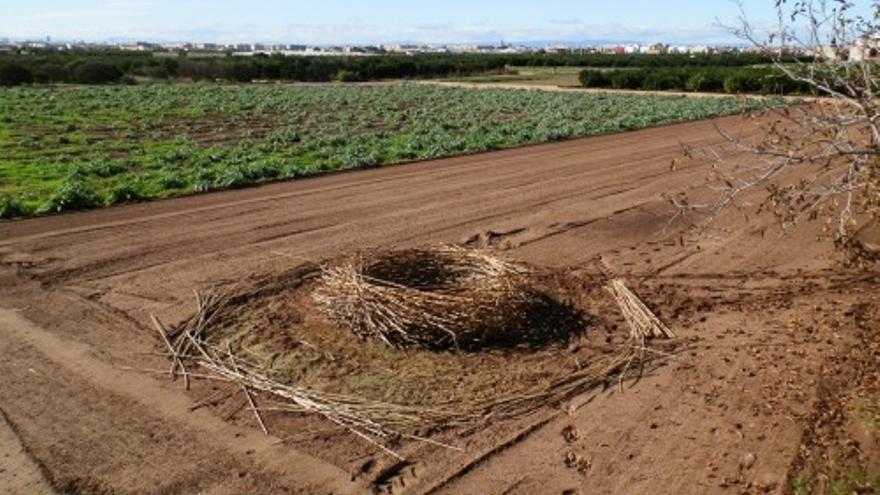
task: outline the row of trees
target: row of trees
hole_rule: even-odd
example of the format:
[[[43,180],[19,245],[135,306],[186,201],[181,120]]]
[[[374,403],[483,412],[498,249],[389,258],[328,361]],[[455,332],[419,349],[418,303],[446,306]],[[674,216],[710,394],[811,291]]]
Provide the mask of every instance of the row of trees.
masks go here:
[[[122,82],[135,76],[144,76],[162,78],[170,77],[177,69],[177,61],[173,59],[164,60],[152,57],[147,54],[131,54],[107,51],[76,52],[74,53],[46,52],[27,55],[8,54],[0,56],[0,85],[8,86],[33,83],[49,84],[54,83],[103,84]]]
[[[499,72],[510,66],[652,67],[695,67],[714,66],[737,67],[769,62],[766,56],[756,54],[682,55],[610,55],[588,54],[427,54],[414,56],[388,55],[365,57],[293,57],[280,55],[244,57],[225,56],[200,58],[184,56],[156,57],[146,53],[131,53],[111,51],[69,53],[39,52],[26,55],[0,55],[0,84],[7,85],[38,83],[80,83],[93,84],[118,82],[125,78],[145,77],[155,79],[227,80],[245,82],[259,79],[322,82],[335,80],[356,81],[387,79],[444,77]]]
[[[673,90],[678,91],[740,93],[785,94],[810,94],[813,89],[809,84],[787,77],[774,67],[757,68],[704,67],[706,68],[656,68],[601,71],[597,70],[585,70],[580,73],[580,81],[582,86],[590,88],[602,88],[652,90]]]
[[[0,64],[0,85],[7,86],[14,86],[36,82],[41,83],[60,83],[101,84],[116,83],[123,80],[123,74],[115,65],[102,62],[87,62],[70,66],[43,65],[32,69],[24,64],[14,63]]]

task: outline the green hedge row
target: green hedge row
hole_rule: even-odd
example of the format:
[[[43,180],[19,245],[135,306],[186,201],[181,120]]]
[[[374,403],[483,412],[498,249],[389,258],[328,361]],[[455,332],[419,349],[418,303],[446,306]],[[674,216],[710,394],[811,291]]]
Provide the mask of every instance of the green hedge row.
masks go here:
[[[707,67],[705,68],[649,68],[645,69],[601,71],[597,70],[585,70],[580,73],[580,81],[583,87],[641,90],[667,90],[697,92],[742,93],[755,93],[780,95],[795,94],[807,94],[811,92],[811,87],[805,83],[795,81],[773,68],[745,68]]]

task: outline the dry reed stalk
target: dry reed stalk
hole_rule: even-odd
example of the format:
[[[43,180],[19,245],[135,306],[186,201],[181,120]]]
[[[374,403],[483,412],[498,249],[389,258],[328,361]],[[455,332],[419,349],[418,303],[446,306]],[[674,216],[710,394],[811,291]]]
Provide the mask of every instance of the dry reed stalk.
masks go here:
[[[487,252],[448,246],[438,248],[388,252],[367,260],[360,258],[332,267],[325,267],[321,279],[322,283],[313,294],[313,299],[330,319],[346,327],[361,338],[379,340],[392,347],[459,348],[461,344],[474,345],[487,340],[504,337],[504,320],[530,301],[533,296],[522,286],[520,278],[528,271],[523,265],[509,262]]]
[[[652,360],[648,340],[674,338],[673,334],[620,279],[614,279],[607,288],[617,302],[630,327],[630,337],[625,345],[611,353],[598,356],[591,362],[545,386],[520,393],[482,401],[446,404],[431,408],[402,405],[319,391],[278,381],[267,368],[237,357],[228,342],[224,348],[212,340],[212,330],[227,310],[253,297],[261,289],[216,291],[196,295],[197,311],[191,318],[170,332],[154,317],[154,323],[161,336],[171,362],[171,377],[183,376],[188,384],[190,378],[206,378],[236,384],[244,391],[247,402],[264,432],[269,434],[261,411],[317,414],[400,460],[402,456],[387,446],[399,439],[412,439],[452,449],[456,447],[406,433],[417,429],[479,424],[495,419],[513,417],[564,401],[598,388],[605,388],[616,376],[620,383],[638,373]],[[371,324],[366,330],[385,337],[396,332],[414,340],[407,325],[413,321],[449,326],[459,324],[468,318],[460,309],[465,297],[452,291],[433,294],[406,287],[382,284],[366,279],[355,270],[347,267],[337,272],[328,269],[331,284],[338,282],[347,290],[362,296],[360,302],[347,291],[344,300],[331,302],[333,306],[363,318]],[[498,262],[496,258],[469,254],[458,258],[472,264],[469,268],[478,287],[504,288],[511,285],[504,275],[521,270],[518,266]],[[434,314],[420,317],[416,312],[426,309],[447,308],[451,315]],[[258,393],[273,400],[272,406],[259,408],[254,398]],[[193,373],[183,365],[200,369],[202,373]],[[483,276],[496,280],[491,283],[479,280]]]
[[[633,365],[638,365],[640,373],[646,360],[646,354],[649,350],[647,341],[654,338],[667,339],[675,339],[675,334],[629,289],[621,278],[613,278],[605,287],[615,300],[630,329],[630,338],[627,346],[628,355],[618,381],[619,387],[622,391],[624,379]]]
[[[199,367],[204,373],[197,374],[189,373],[185,376],[214,379],[239,385],[262,430],[268,435],[268,429],[254,398],[257,393],[263,394],[280,403],[282,407],[273,407],[266,410],[282,410],[290,412],[305,412],[318,414],[397,458],[402,457],[384,445],[399,438],[413,438],[453,448],[429,439],[421,439],[398,430],[417,428],[426,424],[448,424],[463,415],[438,409],[420,408],[391,404],[338,394],[327,393],[285,384],[271,378],[268,370],[237,357],[228,343],[224,351],[210,341],[211,323],[234,296],[233,292],[221,294],[211,292],[197,298],[198,309],[195,315],[178,328],[174,334],[168,334],[160,322],[157,326],[163,333],[163,341],[167,341],[173,377],[183,373],[181,364],[185,361]]]
[[[605,288],[612,296],[618,304],[621,312],[629,326],[633,337],[638,339],[655,338],[663,338],[670,339],[675,338],[675,334],[627,287],[622,279],[616,278],[611,280]]]

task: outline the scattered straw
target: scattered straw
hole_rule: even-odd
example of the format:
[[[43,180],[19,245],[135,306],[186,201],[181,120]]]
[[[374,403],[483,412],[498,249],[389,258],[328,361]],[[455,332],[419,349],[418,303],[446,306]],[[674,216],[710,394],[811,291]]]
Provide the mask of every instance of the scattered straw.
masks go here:
[[[599,355],[589,363],[543,387],[514,395],[501,395],[490,400],[437,405],[433,407],[414,407],[319,391],[275,380],[267,366],[252,363],[238,356],[230,345],[217,342],[211,332],[227,311],[259,294],[261,289],[214,291],[196,295],[197,310],[192,317],[171,331],[152,317],[171,362],[168,372],[173,379],[183,375],[187,385],[195,378],[227,382],[242,389],[261,429],[267,434],[270,430],[263,412],[316,413],[398,459],[403,457],[390,447],[400,439],[412,439],[454,449],[458,448],[408,433],[419,429],[480,424],[494,419],[514,417],[565,401],[598,388],[604,388],[616,377],[621,385],[625,379],[638,377],[653,359],[666,353],[650,352],[649,340],[670,339],[675,336],[620,279],[614,279],[606,288],[618,303],[631,331],[628,342],[612,353]],[[521,266],[504,262],[488,255],[444,247],[440,252],[457,263],[454,268],[441,273],[454,273],[452,277],[439,277],[417,270],[424,287],[450,280],[455,282],[436,294],[409,287],[398,287],[365,275],[364,266],[324,271],[322,277],[325,293],[314,297],[326,307],[343,308],[343,321],[358,323],[352,326],[391,344],[436,342],[437,333],[414,333],[416,329],[438,324],[445,337],[453,341],[471,336],[466,325],[483,322],[459,311],[465,298],[480,294],[490,300],[488,292],[499,291],[504,294],[514,286],[507,277],[524,273]],[[339,288],[338,283],[345,289],[344,295],[326,293],[327,287]],[[200,407],[229,397],[211,398],[193,407]],[[266,406],[258,407],[257,395],[268,401]],[[441,308],[450,311],[452,316],[440,315]],[[303,279],[314,277],[315,271],[304,274]],[[363,307],[369,307],[369,318]]]

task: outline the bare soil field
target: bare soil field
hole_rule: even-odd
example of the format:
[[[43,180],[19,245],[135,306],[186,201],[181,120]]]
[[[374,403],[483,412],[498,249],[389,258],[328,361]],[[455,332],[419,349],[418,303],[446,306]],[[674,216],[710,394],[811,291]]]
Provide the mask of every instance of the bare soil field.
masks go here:
[[[210,493],[589,494],[811,493],[822,479],[852,493],[872,493],[878,467],[878,317],[880,273],[843,268],[818,224],[780,234],[772,218],[747,220],[733,211],[699,235],[684,223],[668,224],[672,211],[660,194],[702,188],[706,164],[690,162],[669,170],[683,142],[699,148],[719,141],[713,123],[734,134],[756,134],[754,122],[737,116],[491,153],[341,174],[238,190],[0,224],[0,419],[0,492],[26,493],[49,484],[59,493],[90,494]],[[309,415],[265,414],[270,436],[263,435],[241,394],[224,398],[222,384],[197,379],[191,391],[167,377],[168,363],[149,315],[173,326],[194,313],[194,290],[263,279],[358,251],[424,246],[441,243],[489,248],[536,268],[541,289],[583,313],[583,332],[568,340],[534,350],[498,349],[486,354],[401,354],[360,344],[305,307],[308,283],[289,296],[266,296],[239,324],[287,351],[279,359],[309,356],[308,344],[334,349],[293,374],[313,385],[426,404],[494,389],[516,389],[565,368],[576,369],[615,342],[623,324],[601,287],[597,258],[621,277],[678,334],[678,351],[636,380],[606,387],[517,417],[435,433],[457,450],[412,441],[397,446],[407,460],[399,461],[329,422]],[[291,333],[271,320],[279,315],[302,324],[302,333]],[[5,465],[20,464],[25,481],[16,480]]]

